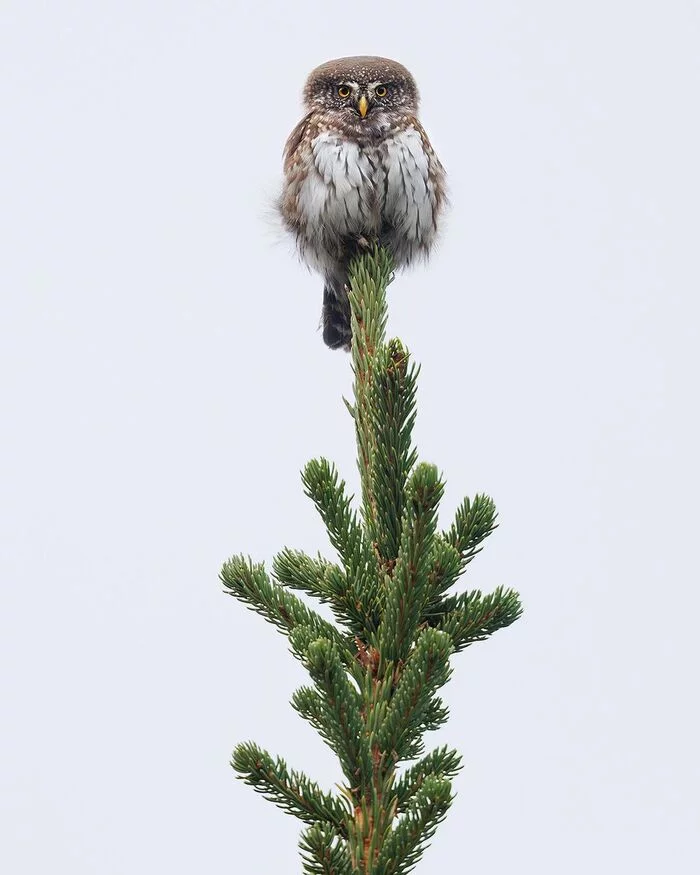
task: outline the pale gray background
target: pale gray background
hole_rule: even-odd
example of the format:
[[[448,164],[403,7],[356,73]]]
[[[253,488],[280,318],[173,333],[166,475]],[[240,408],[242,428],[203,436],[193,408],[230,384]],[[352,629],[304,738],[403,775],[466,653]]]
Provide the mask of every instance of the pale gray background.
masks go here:
[[[392,285],[390,325],[423,364],[417,437],[422,457],[440,465],[448,481],[444,523],[464,494],[484,490],[496,497],[502,525],[468,575],[470,587],[518,586],[527,612],[518,624],[456,658],[456,677],[446,692],[453,718],[433,743],[451,743],[466,754],[455,805],[418,872],[695,873],[699,856],[697,458],[700,15],[696,2],[578,2],[400,3],[18,2],[3,1],[0,15],[0,227],[2,446],[1,766],[0,867],[8,873],[297,873],[297,823],[235,780],[226,762],[235,741],[253,738],[330,787],[341,776],[330,753],[287,704],[305,675],[273,628],[219,591],[217,568],[233,551],[268,560],[281,545],[327,550],[323,529],[301,489],[298,472],[308,458],[326,453],[355,487],[353,432],[340,396],[350,391],[349,359],[324,349],[317,329],[321,284],[296,263],[268,220],[284,139],[300,116],[299,94],[307,70],[329,57],[380,52],[412,68],[424,94],[423,120],[450,174],[453,209],[434,262]]]

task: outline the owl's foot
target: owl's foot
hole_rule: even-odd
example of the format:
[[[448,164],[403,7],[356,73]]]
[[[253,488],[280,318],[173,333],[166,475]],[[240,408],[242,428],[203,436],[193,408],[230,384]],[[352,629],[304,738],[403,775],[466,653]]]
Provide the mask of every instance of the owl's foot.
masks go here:
[[[373,245],[373,241],[362,235],[361,235],[356,238],[357,245],[360,249],[366,251],[370,250]]]

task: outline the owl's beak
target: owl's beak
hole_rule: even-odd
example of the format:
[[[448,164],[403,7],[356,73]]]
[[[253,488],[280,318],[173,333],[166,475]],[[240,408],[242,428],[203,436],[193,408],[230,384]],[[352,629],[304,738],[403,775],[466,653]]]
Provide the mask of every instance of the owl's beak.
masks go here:
[[[362,94],[359,99],[357,104],[359,112],[362,118],[365,118],[369,109],[369,103],[366,96]]]

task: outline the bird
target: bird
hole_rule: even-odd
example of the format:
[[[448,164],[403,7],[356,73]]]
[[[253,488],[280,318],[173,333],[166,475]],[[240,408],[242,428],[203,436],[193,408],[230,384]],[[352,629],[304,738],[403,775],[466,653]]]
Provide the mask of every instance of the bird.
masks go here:
[[[350,349],[352,336],[348,290],[348,268],[353,257],[375,244],[385,247],[392,256],[394,268],[401,269],[427,257],[434,245],[446,201],[446,173],[418,119],[419,93],[413,76],[401,63],[378,56],[356,56],[330,60],[311,70],[303,90],[305,114],[288,137],[283,154],[284,181],[277,206],[284,226],[294,237],[301,260],[323,276],[322,337],[330,349]]]

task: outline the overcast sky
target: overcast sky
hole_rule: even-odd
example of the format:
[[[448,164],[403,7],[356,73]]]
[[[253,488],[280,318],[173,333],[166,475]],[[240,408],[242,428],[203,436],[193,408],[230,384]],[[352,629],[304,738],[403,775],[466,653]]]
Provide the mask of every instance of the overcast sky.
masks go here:
[[[390,324],[422,365],[416,435],[421,458],[439,465],[447,480],[443,525],[464,495],[486,490],[497,501],[501,525],[463,582],[472,589],[511,585],[520,590],[526,611],[519,623],[456,657],[449,724],[428,743],[453,745],[466,756],[454,805],[418,873],[696,873],[699,869],[698,654],[698,392],[700,12],[696,0],[421,2],[121,2],[5,0],[0,8],[0,588],[0,772],[0,868],[11,874],[298,873],[297,823],[236,780],[227,762],[235,742],[252,738],[329,788],[342,777],[329,750],[287,703],[306,675],[273,628],[221,592],[217,569],[233,552],[268,561],[283,545],[331,554],[321,524],[302,491],[298,472],[311,456],[327,455],[356,489],[353,428],[341,399],[351,386],[349,358],[324,348],[318,329],[322,283],[300,266],[270,220],[285,138],[300,116],[300,91],[309,69],[331,57],[370,53],[396,58],[412,70],[423,93],[422,119],[449,174],[452,208],[432,264],[397,279],[390,289]]]

